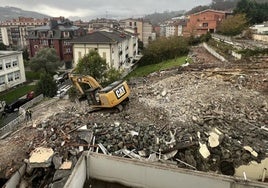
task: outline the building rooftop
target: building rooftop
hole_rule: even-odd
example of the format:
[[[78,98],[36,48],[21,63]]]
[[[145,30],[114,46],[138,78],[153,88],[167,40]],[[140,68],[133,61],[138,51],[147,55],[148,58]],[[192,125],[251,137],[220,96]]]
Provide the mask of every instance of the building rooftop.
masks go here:
[[[126,38],[130,38],[130,36],[124,33],[117,32],[113,31],[114,32],[101,31],[98,31],[91,33],[85,36],[77,38],[71,41],[73,43],[105,43],[105,44],[109,43],[113,43],[120,42],[126,39]]]
[[[11,55],[20,53],[20,51],[1,51],[0,49],[0,57],[7,56],[7,55]]]

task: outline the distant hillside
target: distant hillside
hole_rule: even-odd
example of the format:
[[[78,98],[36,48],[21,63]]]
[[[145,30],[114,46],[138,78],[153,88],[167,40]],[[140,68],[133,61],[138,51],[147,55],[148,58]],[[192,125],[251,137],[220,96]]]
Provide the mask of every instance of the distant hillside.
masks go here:
[[[150,22],[154,25],[161,23],[174,17],[176,17],[184,14],[185,11],[181,10],[182,11],[170,11],[172,12],[166,11],[162,13],[156,13],[150,14],[145,16],[144,19],[146,19],[150,20]]]
[[[0,21],[10,20],[11,19],[20,17],[24,17],[41,18],[48,18],[51,16],[46,15],[31,11],[26,11],[18,8],[12,7],[0,7]]]
[[[212,0],[212,3],[208,5],[201,6],[197,6],[192,9],[185,14],[191,14],[195,13],[208,9],[220,10],[225,11],[231,11],[235,9],[238,2],[242,0]],[[268,3],[268,0],[249,0],[253,2],[254,1],[259,4]]]

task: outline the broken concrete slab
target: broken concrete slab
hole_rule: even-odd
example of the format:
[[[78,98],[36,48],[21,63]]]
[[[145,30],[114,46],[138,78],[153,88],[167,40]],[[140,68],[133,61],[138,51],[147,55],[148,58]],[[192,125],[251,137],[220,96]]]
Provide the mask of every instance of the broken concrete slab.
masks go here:
[[[63,178],[58,181],[52,183],[51,188],[63,188],[65,185],[68,179],[68,177],[65,177]]]
[[[258,153],[255,151],[254,151],[252,147],[248,146],[244,146],[243,148],[247,151],[251,153],[254,157],[258,157]]]
[[[29,165],[34,168],[43,167],[49,167],[51,164],[52,159],[54,152],[52,148],[37,147],[39,148],[35,148],[31,153],[29,160]]]
[[[61,166],[58,168],[61,170],[68,170],[72,168],[72,161],[67,161],[63,162]]]
[[[59,169],[62,164],[62,161],[63,157],[61,156],[58,155],[60,154],[56,154],[52,157],[54,158],[52,159],[55,169]]]
[[[65,177],[67,177],[71,174],[71,170],[56,170],[56,172],[54,174],[53,178],[53,182],[57,181]]]
[[[215,147],[219,146],[222,141],[224,137],[223,133],[222,133],[216,128],[214,128],[209,134],[208,142],[210,147],[214,148]]]
[[[85,141],[89,144],[91,143],[93,137],[93,133],[89,131],[79,131],[77,134],[79,138]]]
[[[256,161],[252,161],[247,165],[242,165],[236,168],[235,171],[235,176],[238,176],[243,177],[243,173],[246,172],[246,174],[247,178],[256,180],[260,180],[264,178],[262,177],[265,176],[265,178],[268,178],[268,173],[265,173],[265,175],[264,175],[265,169],[268,169],[268,158],[267,158],[258,163]]]
[[[206,159],[210,156],[210,151],[208,149],[206,144],[201,144],[203,143],[199,142],[199,147],[200,145],[199,152],[205,160]]]

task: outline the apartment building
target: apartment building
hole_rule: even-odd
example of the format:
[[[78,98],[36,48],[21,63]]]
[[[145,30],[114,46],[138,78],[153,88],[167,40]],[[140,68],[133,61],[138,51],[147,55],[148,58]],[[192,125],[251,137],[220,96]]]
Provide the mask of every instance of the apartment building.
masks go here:
[[[71,41],[73,45],[74,67],[76,66],[80,58],[81,58],[92,50],[96,50],[102,58],[106,59],[106,62],[109,67],[113,67],[116,69],[125,69],[126,66],[130,64],[137,55],[138,51],[138,38],[134,35],[124,32],[122,32],[110,29],[101,29],[103,30],[96,31],[85,36],[77,38]]]
[[[183,31],[183,36],[201,36],[202,34],[206,34],[207,32],[214,33],[217,31],[217,28],[224,19],[226,19],[226,17],[232,13],[228,12],[209,9],[203,11],[189,15],[189,20],[186,27]]]
[[[24,66],[23,60],[22,51],[0,51],[0,92],[4,91],[17,85],[21,84],[26,81]]]
[[[151,23],[147,20],[141,19],[125,19],[119,21],[120,27],[121,27],[125,30],[129,32],[131,32],[138,35],[139,40],[143,42],[144,46],[146,47],[152,39],[153,27]]]
[[[265,22],[261,24],[257,24],[250,27],[255,34],[263,34],[267,35],[268,33],[268,21],[266,22]]]
[[[42,26],[47,24],[49,20],[48,18],[40,19],[28,18],[22,17],[18,17],[20,18],[4,21],[6,22],[2,22],[0,26],[1,30],[2,40],[5,45],[15,48],[20,49],[27,47],[28,43],[27,44],[27,39],[28,31],[33,28],[38,26]]]
[[[118,29],[119,27],[119,22],[116,20],[112,19],[100,18],[96,18],[98,19],[94,19],[90,21],[89,20],[88,29],[88,33],[90,33],[105,27],[106,28]]]
[[[62,17],[59,18],[51,19],[49,23],[47,25],[30,29],[28,35],[29,48],[30,54],[29,52],[30,57],[32,57],[42,48],[55,48],[56,51],[58,56],[61,61],[65,62],[65,67],[67,68],[71,68],[71,66],[73,58],[73,54],[71,42],[72,39],[85,35],[86,33],[84,29],[73,25],[69,20]]]

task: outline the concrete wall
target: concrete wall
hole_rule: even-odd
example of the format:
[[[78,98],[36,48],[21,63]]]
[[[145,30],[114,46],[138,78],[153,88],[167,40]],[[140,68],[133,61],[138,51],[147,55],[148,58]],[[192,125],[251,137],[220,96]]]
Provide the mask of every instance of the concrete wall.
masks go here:
[[[215,174],[202,172],[180,168],[176,166],[157,163],[150,163],[148,162],[101,154],[84,152],[76,164],[64,187],[65,188],[83,188],[87,180],[91,178],[109,182],[114,182],[122,184],[126,186],[148,188],[176,188],[180,187],[187,188],[261,188],[267,188],[268,184],[256,181],[246,180],[239,178]],[[5,188],[12,188],[17,186],[19,181],[25,170],[25,165],[23,165],[18,172],[17,171],[7,183]]]
[[[110,156],[100,154],[92,153],[87,160],[89,177],[99,179],[105,181],[115,181],[124,185],[133,187],[160,188],[166,187],[173,188],[183,187],[192,188],[216,188],[214,187],[221,188],[262,188],[267,187],[267,184],[256,182],[243,181],[243,180],[227,176],[212,174],[190,170],[178,168],[175,166],[170,166],[162,164],[153,164],[151,163],[133,160]]]
[[[26,164],[23,164],[19,170],[12,175],[12,176],[7,182],[4,186],[4,188],[14,188],[18,187],[22,176],[24,176],[24,175],[26,168]]]
[[[206,43],[203,43],[204,49],[205,47],[207,51],[213,55],[213,56],[222,61],[226,61],[226,59],[219,54],[213,49],[209,47]]]
[[[87,178],[87,168],[85,155],[82,155],[79,159],[74,168],[65,185],[64,188],[83,188],[86,180]]]

